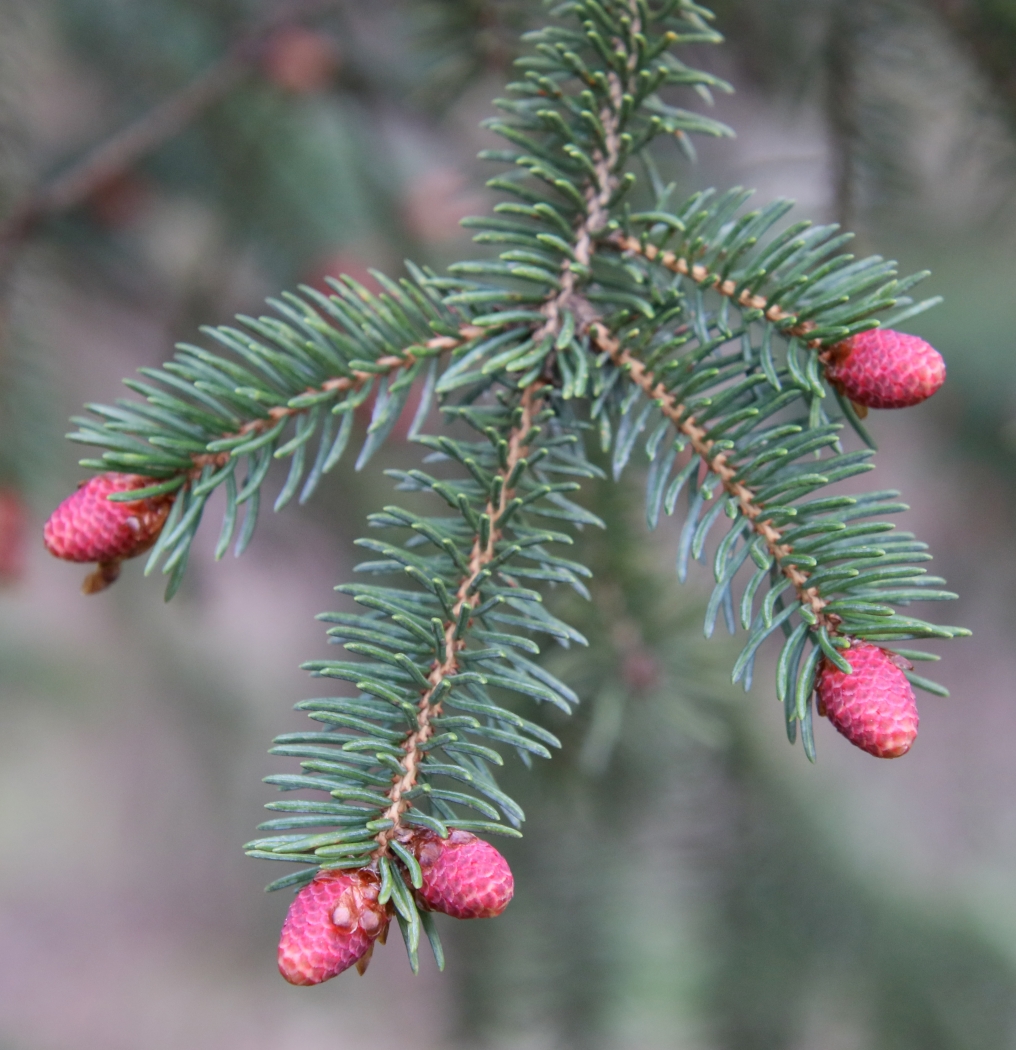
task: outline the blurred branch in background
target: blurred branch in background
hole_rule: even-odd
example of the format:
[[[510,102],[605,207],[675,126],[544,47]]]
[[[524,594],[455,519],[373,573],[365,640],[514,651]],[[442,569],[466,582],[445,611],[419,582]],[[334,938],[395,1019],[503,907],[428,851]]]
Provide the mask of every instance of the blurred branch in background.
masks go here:
[[[943,350],[950,368],[950,388],[935,412],[936,428],[992,473],[991,487],[1012,504],[1016,424],[1016,325],[1010,294],[1016,214],[1016,4],[1004,0],[717,0],[718,23],[730,42],[734,66],[723,70],[740,89],[732,105],[747,103],[770,135],[767,157],[775,164],[788,147],[786,128],[814,128],[815,177],[806,180],[805,192],[818,193],[830,218],[856,230],[861,248],[913,260],[919,255],[933,273],[929,290],[944,294],[949,306],[914,319],[914,330]],[[751,184],[762,176],[760,167],[742,163],[737,177]],[[783,162],[786,179],[796,174]]]
[[[970,54],[1001,108],[1005,111],[1012,132],[1016,134],[1016,33],[1016,8],[1007,0],[926,0]]]
[[[854,229],[857,170],[855,144],[861,134],[862,124],[858,111],[858,93],[859,25],[866,15],[860,4],[839,4],[834,7],[830,20],[825,47],[826,82],[825,93],[825,111],[830,131],[834,209],[835,220],[847,229]]]
[[[423,2],[403,4],[406,16],[417,21],[416,46],[425,57],[418,82],[412,88],[412,95],[424,104],[440,111],[456,100],[475,79],[493,73],[506,74],[518,52],[520,32],[539,14],[539,7],[530,0],[423,0]]]
[[[124,173],[154,149],[186,127],[194,117],[232,88],[242,74],[247,58],[246,47],[225,56],[207,71],[148,114],[93,149],[84,159],[42,186],[13,208],[0,227],[0,266],[10,266],[14,251],[42,221],[80,205]]]
[[[823,116],[831,152],[830,188],[835,218],[848,225],[904,221],[915,194],[926,192],[928,181],[942,175],[929,170],[929,149],[940,149],[943,135],[957,142],[951,164],[978,162],[982,185],[961,187],[966,200],[953,199],[958,225],[970,214],[983,221],[994,213],[988,204],[1011,183],[1011,170],[999,183],[994,154],[998,136],[990,126],[1001,118],[1010,155],[1016,134],[1016,13],[1006,0],[756,0],[718,0],[721,25],[736,49],[740,76],[775,99],[816,108]]]
[[[14,206],[0,225],[0,276],[11,263],[11,256],[18,246],[45,219],[77,207],[132,168],[153,150],[180,132],[210,105],[228,93],[238,82],[247,68],[263,60],[270,48],[274,35],[288,27],[335,9],[338,0],[291,0],[280,4],[267,16],[246,32],[208,69],[142,117],[98,145],[65,171],[42,184],[26,198]]]

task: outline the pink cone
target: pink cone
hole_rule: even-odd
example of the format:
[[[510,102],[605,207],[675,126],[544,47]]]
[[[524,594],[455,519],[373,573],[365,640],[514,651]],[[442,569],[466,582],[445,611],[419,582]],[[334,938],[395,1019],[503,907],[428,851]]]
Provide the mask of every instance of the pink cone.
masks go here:
[[[925,341],[915,336],[888,329],[877,328],[854,335],[833,348],[826,369],[826,377],[852,402],[870,408],[882,409],[907,407],[918,404],[934,394],[946,380],[946,365],[941,355]]]
[[[51,515],[44,528],[44,544],[56,557],[75,562],[101,562],[119,560],[135,556],[150,547],[164,524],[172,499],[166,496],[127,502],[112,502],[106,498],[111,494],[142,488],[155,483],[156,479],[121,473],[105,473],[93,477],[62,502]]]
[[[912,686],[891,654],[875,645],[855,641],[850,649],[842,653],[853,670],[848,675],[824,658],[821,663],[816,684],[819,714],[827,716],[839,732],[854,744],[872,755],[882,758],[900,757],[909,750],[918,733],[919,717]]]
[[[283,977],[293,985],[315,985],[331,978],[367,958],[376,939],[386,931],[389,919],[385,906],[378,905],[379,881],[375,872],[362,869],[357,871],[323,870],[297,894],[290,907],[282,929],[278,951],[278,966]]]
[[[429,909],[463,919],[493,917],[501,914],[513,896],[514,883],[512,874],[505,858],[490,844],[470,833],[454,829],[446,840],[431,832],[422,832],[414,837],[411,846],[422,868],[423,884],[417,895]]]

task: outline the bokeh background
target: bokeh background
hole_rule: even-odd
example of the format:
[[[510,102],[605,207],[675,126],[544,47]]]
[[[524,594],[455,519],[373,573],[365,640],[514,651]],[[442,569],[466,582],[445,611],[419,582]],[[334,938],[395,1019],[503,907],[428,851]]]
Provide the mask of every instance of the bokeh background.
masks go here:
[[[612,529],[580,543],[597,574],[593,603],[568,609],[593,646],[547,655],[585,700],[552,764],[507,775],[529,815],[526,839],[504,845],[517,878],[516,901],[499,921],[443,925],[449,967],[411,976],[399,938],[377,952],[369,972],[310,989],[289,988],[275,973],[274,948],[288,895],[260,893],[277,871],[240,853],[273,793],[259,778],[280,768],[265,752],[273,734],[302,725],[291,704],[316,691],[298,664],[328,654],[316,612],[335,607],[365,514],[390,498],[387,479],[342,463],[311,506],[264,517],[245,558],[214,564],[207,534],[172,604],[135,564],[101,597],[79,595],[79,568],[50,559],[39,541],[42,521],[83,474],[62,434],[80,404],[117,397],[119,380],[236,312],[255,312],[278,289],[344,272],[370,283],[369,266],[396,273],[404,256],[438,267],[472,250],[458,219],[489,206],[479,125],[508,75],[519,31],[541,17],[540,0],[0,0],[0,972],[0,1049],[12,1050],[344,1050],[351,1047],[722,1050],[986,1050],[1016,1047],[1016,653],[1012,644],[1016,600],[1016,5],[1010,0],[721,0],[716,14],[729,43],[694,56],[738,89],[716,98],[712,113],[737,129],[736,140],[700,143],[698,162],[661,152],[660,166],[684,191],[739,183],[800,202],[794,214],[856,228],[859,247],[934,273],[922,288],[946,302],[906,325],[944,352],[950,383],[927,405],[870,419],[881,446],[876,487],[900,487],[913,508],[900,523],[931,543],[939,570],[962,595],[945,613],[975,636],[946,645],[937,671],[952,699],[921,696],[921,739],[903,762],[875,762],[820,724],[816,767],[786,744],[768,665],[748,696],[728,685],[734,643],[700,637],[705,576],[679,590],[672,569],[675,522],[646,534],[636,471],[620,486],[591,486],[586,497]],[[414,447],[396,440],[376,465],[416,463]]]

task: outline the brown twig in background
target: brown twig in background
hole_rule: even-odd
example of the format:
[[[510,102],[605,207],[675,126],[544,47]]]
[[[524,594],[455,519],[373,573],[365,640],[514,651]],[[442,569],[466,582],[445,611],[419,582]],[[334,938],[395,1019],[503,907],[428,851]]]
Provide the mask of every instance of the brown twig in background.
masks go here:
[[[23,243],[45,219],[65,212],[81,204],[99,189],[184,129],[211,105],[226,95],[239,82],[250,65],[258,60],[268,37],[284,26],[316,16],[336,7],[336,0],[292,0],[281,4],[269,15],[246,32],[213,64],[189,83],[144,115],[96,146],[81,159],[51,180],[40,185],[12,209],[0,224],[0,276],[9,269]]]
[[[160,145],[180,132],[212,103],[222,97],[239,81],[246,65],[237,54],[231,51],[186,86],[139,119],[95,147],[81,160],[33,192],[14,207],[0,226],[0,268],[9,265],[16,250],[44,219],[70,210],[86,200],[96,191]]]

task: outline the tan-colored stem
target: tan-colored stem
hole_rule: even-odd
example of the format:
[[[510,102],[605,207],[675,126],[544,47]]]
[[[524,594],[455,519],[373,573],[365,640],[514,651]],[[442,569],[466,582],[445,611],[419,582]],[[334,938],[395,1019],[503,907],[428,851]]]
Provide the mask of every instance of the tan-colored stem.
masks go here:
[[[795,318],[795,315],[768,301],[765,297],[752,293],[745,289],[738,293],[736,283],[730,279],[724,280],[701,264],[692,263],[687,259],[669,250],[661,250],[652,243],[643,244],[637,237],[615,234],[608,242],[623,251],[632,253],[658,263],[673,272],[689,277],[698,284],[711,288],[744,308],[762,310],[767,320],[777,323]],[[819,350],[823,345],[820,340],[807,340],[808,333],[818,327],[813,321],[805,321],[786,328],[786,334],[805,339],[809,347]]]
[[[303,394],[330,392],[357,391],[370,381],[416,364],[417,357],[407,350],[401,354],[383,356],[374,363],[384,372],[353,370],[350,375],[327,380],[318,388],[308,388]],[[244,436],[255,436],[275,426],[280,420],[295,417],[308,412],[308,408],[295,408],[287,406],[275,406],[268,411],[267,417],[251,420],[232,433],[223,434],[220,440]],[[458,337],[443,336],[432,338],[423,345],[429,350],[445,351],[457,348],[466,342],[485,334],[485,329],[469,324],[461,326]],[[229,450],[215,453],[200,453],[192,456],[191,476],[197,478],[207,465],[219,470],[228,463],[232,454]]]
[[[608,205],[618,186],[617,169],[621,143],[619,117],[624,93],[632,86],[623,84],[616,72],[609,72],[608,77],[611,103],[600,108],[599,119],[605,133],[605,147],[592,152],[595,176],[585,192],[586,213],[576,232],[573,249],[574,261],[587,270],[595,251],[595,234],[605,227],[609,219]],[[537,343],[560,330],[563,309],[571,309],[581,329],[596,315],[589,303],[578,291],[580,276],[572,267],[571,260],[565,260],[561,269],[558,292],[545,303],[542,309],[547,321],[534,333],[533,341]],[[635,16],[632,33],[641,31],[636,6],[631,5]],[[629,70],[634,68],[636,57],[633,53],[629,58]]]
[[[500,533],[492,527],[515,494],[503,485],[498,506],[488,505],[487,512],[492,521],[491,535],[484,547],[476,537],[470,559],[468,572],[463,578],[457,593],[452,618],[444,624],[445,659],[433,666],[428,679],[432,686],[421,696],[416,730],[406,738],[402,774],[397,774],[388,795],[392,802],[384,816],[394,821],[394,826],[376,836],[379,845],[373,856],[380,856],[399,831],[401,816],[412,803],[403,796],[416,785],[422,745],[434,734],[431,719],[440,712],[440,704],[432,701],[441,682],[458,670],[457,656],[465,642],[455,638],[457,618],[466,604],[477,605],[480,596],[468,592],[493,556]],[[617,170],[620,154],[619,116],[625,91],[632,88],[611,71],[608,75],[611,102],[602,108],[598,117],[605,132],[604,149],[592,152],[595,174],[585,192],[586,210],[574,233],[573,259],[582,269],[588,268],[596,245],[595,235],[607,225],[609,201],[618,187]],[[566,259],[560,269],[558,291],[545,302],[541,310],[545,320],[532,334],[535,343],[557,335],[563,323],[563,312],[570,309],[582,330],[596,317],[594,308],[578,289],[582,276],[572,268],[572,259]],[[550,378],[537,380],[523,391],[521,419],[510,435],[507,463],[501,474],[506,480],[520,460],[527,456],[529,436]],[[637,5],[632,1],[633,35],[641,31]],[[553,371],[553,353],[548,355],[545,376]],[[629,56],[629,71],[636,66],[636,55]]]
[[[514,497],[516,490],[508,488],[506,482],[520,462],[527,457],[535,421],[543,402],[544,381],[540,380],[527,387],[523,392],[520,404],[521,416],[509,433],[506,463],[500,474],[504,481],[497,504],[489,501],[485,511],[492,523],[486,543],[482,546],[478,535],[474,542],[467,571],[460,580],[450,618],[443,624],[445,659],[435,661],[428,676],[429,687],[420,698],[415,730],[408,735],[403,745],[405,756],[401,761],[402,772],[396,774],[388,794],[390,804],[383,817],[394,821],[393,826],[377,835],[378,847],[374,856],[379,855],[400,830],[401,816],[412,804],[404,795],[416,785],[423,746],[434,733],[432,719],[441,713],[441,703],[433,698],[444,680],[459,672],[458,655],[465,645],[464,639],[456,637],[456,628],[463,609],[468,606],[475,608],[480,599],[479,591],[471,590],[485,568],[495,558],[497,542],[502,538],[502,531],[494,527]]]
[[[693,450],[720,480],[725,491],[736,500],[741,513],[749,520],[755,533],[763,538],[780,571],[793,586],[802,605],[810,609],[820,625],[833,632],[840,621],[835,615],[824,611],[828,601],[822,597],[817,587],[809,584],[809,573],[795,565],[782,563],[792,552],[792,546],[784,541],[783,530],[764,517],[765,508],[756,502],[754,491],[736,478],[737,470],[730,462],[727,451],[714,451],[716,443],[706,437],[707,430],[695,420],[649,369],[619,342],[600,321],[590,325],[590,332],[597,346],[608,354],[615,364],[626,371],[629,376],[659,407],[661,411],[688,440]]]

